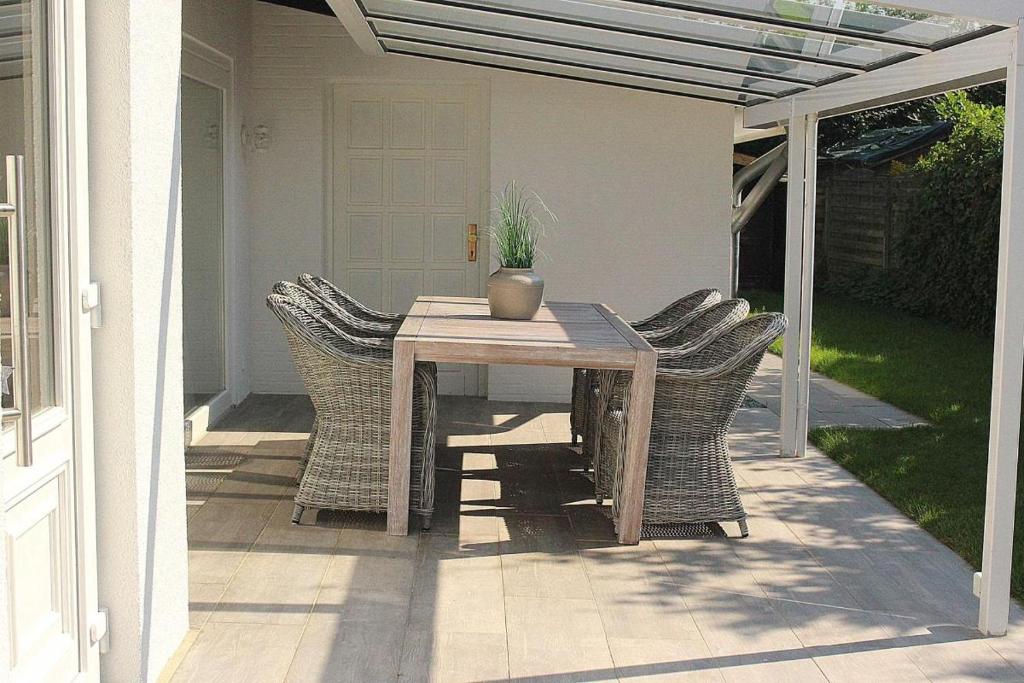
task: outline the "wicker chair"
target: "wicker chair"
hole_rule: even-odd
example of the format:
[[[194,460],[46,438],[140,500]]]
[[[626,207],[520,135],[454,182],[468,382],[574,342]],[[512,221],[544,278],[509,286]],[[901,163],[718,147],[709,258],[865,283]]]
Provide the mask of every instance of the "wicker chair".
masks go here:
[[[730,299],[713,305],[700,311],[675,332],[650,342],[656,349],[667,354],[679,354],[690,348],[698,347],[707,341],[713,339],[748,315],[750,307],[747,301],[742,299]],[[617,374],[615,371],[601,371],[591,396],[584,442],[592,456],[596,498],[599,503],[607,496],[612,496],[616,465],[612,452],[601,447],[601,424]]]
[[[628,323],[649,340],[665,336],[675,331],[696,313],[722,300],[721,292],[716,289],[700,289],[678,299],[648,318]],[[597,371],[575,367],[573,377],[570,422],[572,441],[575,445],[577,437],[584,438],[590,393],[595,388],[597,380]],[[589,455],[584,449],[584,456],[589,459]]]
[[[304,273],[300,275],[298,280],[299,284],[316,295],[353,316],[369,324],[372,328],[382,330],[384,336],[395,337],[406,315],[386,313],[369,308],[324,278]]]
[[[745,511],[736,485],[729,455],[727,432],[745,395],[748,386],[768,346],[784,332],[787,320],[780,313],[758,314],[734,324],[723,333],[682,350],[659,353],[643,513],[644,524],[703,523],[733,521],[739,524],[741,536],[748,536]],[[628,395],[629,375],[618,373],[602,423],[602,448],[613,451],[617,462],[612,515],[617,519],[623,467],[621,455],[629,416]]]
[[[336,327],[353,336],[360,338],[368,344],[390,350],[392,349],[394,335],[384,336],[380,325],[368,322],[351,314],[345,309],[333,303],[325,297],[302,286],[285,281],[280,281],[273,286],[273,293],[284,295],[320,316]],[[318,427],[318,420],[315,416],[304,455],[297,474],[297,480],[300,480],[313,445]],[[436,362],[418,362],[417,366],[430,373],[434,379],[433,386],[436,386],[437,370]],[[436,405],[436,391],[433,400]]]
[[[318,508],[381,512],[387,510],[392,358],[391,351],[383,344],[351,335],[314,310],[284,295],[271,294],[266,303],[283,324],[292,355],[317,412],[316,429],[311,438],[308,461],[300,479],[292,521],[298,524],[305,508]],[[414,373],[410,492],[410,510],[422,517],[424,528],[429,528],[434,504],[436,392],[435,378],[422,367],[416,367]]]

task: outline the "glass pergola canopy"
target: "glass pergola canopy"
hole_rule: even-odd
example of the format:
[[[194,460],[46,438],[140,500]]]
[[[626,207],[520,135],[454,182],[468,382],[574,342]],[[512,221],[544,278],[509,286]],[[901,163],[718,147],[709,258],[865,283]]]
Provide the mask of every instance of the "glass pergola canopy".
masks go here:
[[[1001,29],[954,17],[934,16],[872,4],[839,0],[359,0],[360,7],[385,52],[615,85],[748,106],[771,100],[937,50]]]

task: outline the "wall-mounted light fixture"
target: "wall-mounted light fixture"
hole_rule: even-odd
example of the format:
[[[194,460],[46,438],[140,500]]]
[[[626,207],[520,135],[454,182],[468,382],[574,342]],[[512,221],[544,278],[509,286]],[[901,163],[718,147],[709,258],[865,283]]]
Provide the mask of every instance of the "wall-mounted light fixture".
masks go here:
[[[269,127],[263,124],[260,124],[255,127],[253,131],[253,138],[254,148],[259,151],[268,149],[270,145],[270,131]]]
[[[243,124],[241,131],[241,140],[243,148],[250,150],[263,151],[269,149],[270,143],[270,128],[264,124],[260,124],[250,128]]]

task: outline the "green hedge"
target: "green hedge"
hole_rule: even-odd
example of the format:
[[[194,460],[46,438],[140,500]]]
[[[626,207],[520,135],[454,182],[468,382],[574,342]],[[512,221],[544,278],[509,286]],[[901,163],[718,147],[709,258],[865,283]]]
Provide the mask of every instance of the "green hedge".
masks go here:
[[[1003,138],[1004,108],[975,102],[962,91],[945,96],[934,104],[938,115],[954,124],[950,138],[934,146],[917,164],[904,171],[918,175],[921,188],[911,200],[911,209],[906,212],[907,224],[899,229],[900,238],[894,246],[894,266],[888,271],[867,271],[829,279],[825,287],[866,301],[894,306],[913,314],[946,321],[981,334],[992,334],[997,263]]]

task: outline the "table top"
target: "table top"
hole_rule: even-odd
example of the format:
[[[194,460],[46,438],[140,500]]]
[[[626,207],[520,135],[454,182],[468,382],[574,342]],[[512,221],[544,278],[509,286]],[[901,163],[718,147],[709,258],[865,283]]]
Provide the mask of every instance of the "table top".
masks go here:
[[[410,343],[415,346],[415,359],[441,362],[500,363],[616,369],[633,369],[638,352],[654,352],[649,344],[605,304],[566,302],[545,302],[533,319],[524,321],[504,320],[490,317],[487,299],[479,298],[421,296],[414,303],[396,338],[396,343]]]

